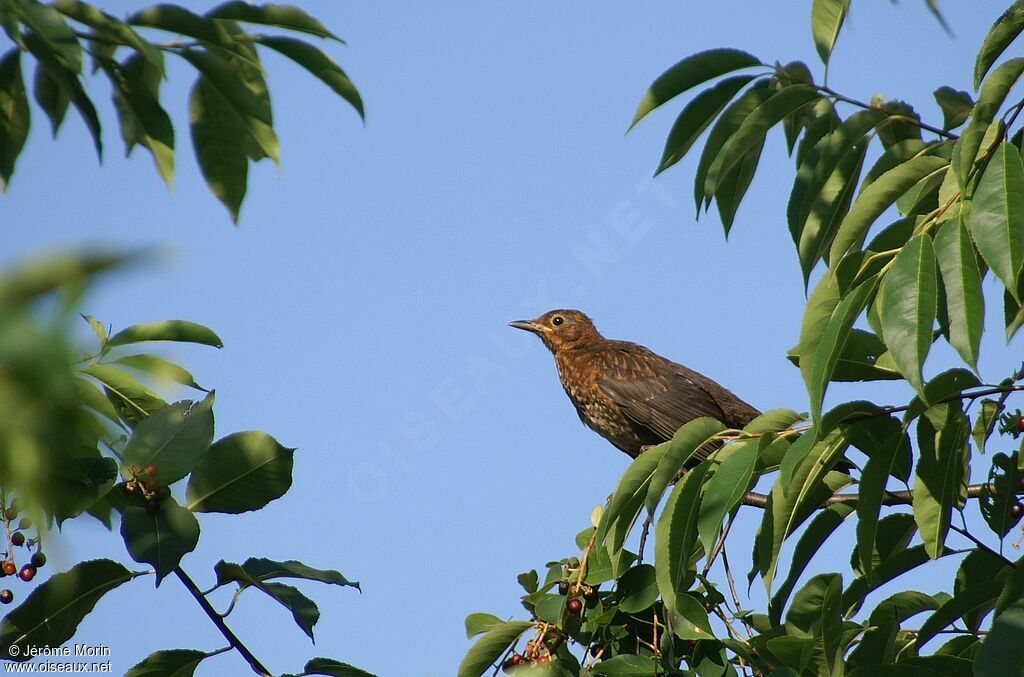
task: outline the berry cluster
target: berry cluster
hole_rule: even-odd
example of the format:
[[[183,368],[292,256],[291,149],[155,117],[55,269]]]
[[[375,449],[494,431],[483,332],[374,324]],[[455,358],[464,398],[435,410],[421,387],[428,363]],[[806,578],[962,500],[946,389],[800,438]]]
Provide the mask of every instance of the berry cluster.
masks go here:
[[[46,557],[39,546],[38,530],[36,538],[27,538],[24,532],[32,527],[32,520],[26,516],[18,520],[19,510],[17,499],[12,499],[2,515],[8,547],[0,567],[0,577],[17,575],[20,580],[28,582],[34,578],[39,568],[45,565]],[[29,561],[19,569],[15,560],[14,551],[16,547],[37,548],[31,555]],[[5,588],[0,591],[0,603],[9,604],[14,600],[14,595],[11,589]]]
[[[122,485],[122,491],[129,496],[139,495],[144,502],[145,510],[152,515],[160,512],[160,504],[171,496],[170,488],[160,485],[157,479],[159,468],[156,464],[150,464],[144,467],[132,466],[128,468],[131,478]]]

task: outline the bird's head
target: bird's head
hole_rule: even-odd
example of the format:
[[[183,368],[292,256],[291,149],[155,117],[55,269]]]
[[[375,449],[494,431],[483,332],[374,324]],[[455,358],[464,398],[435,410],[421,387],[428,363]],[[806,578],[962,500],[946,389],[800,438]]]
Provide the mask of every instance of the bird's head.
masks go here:
[[[603,339],[589,317],[577,310],[558,309],[550,311],[533,320],[516,321],[509,323],[512,327],[531,332],[539,336],[544,343],[553,353],[563,350],[578,348]]]

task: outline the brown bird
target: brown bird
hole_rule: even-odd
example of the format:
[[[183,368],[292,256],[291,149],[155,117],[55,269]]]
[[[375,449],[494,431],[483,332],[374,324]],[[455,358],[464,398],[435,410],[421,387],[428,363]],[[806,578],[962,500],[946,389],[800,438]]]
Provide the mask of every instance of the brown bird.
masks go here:
[[[643,346],[629,342],[604,339],[587,315],[577,310],[552,310],[534,320],[510,322],[510,326],[537,334],[553,354],[561,382],[582,422],[633,458],[650,446],[670,440],[681,425],[700,417],[711,417],[732,428],[741,428],[758,415],[759,411],[710,378],[658,355]],[[714,448],[697,454],[702,459]],[[695,464],[700,458],[694,458],[689,465]]]

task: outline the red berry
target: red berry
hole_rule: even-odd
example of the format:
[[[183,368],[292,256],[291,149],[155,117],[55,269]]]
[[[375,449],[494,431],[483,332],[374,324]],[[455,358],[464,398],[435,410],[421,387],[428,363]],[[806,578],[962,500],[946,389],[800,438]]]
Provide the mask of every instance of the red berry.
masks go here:
[[[0,603],[7,604],[11,603],[14,599],[13,592],[9,589],[0,590]]]
[[[18,512],[13,505],[5,511],[4,516],[5,520],[9,522],[17,518]]]
[[[15,531],[11,536],[11,541],[12,545],[17,546],[23,545],[25,541],[25,537],[23,533],[19,531]]]
[[[11,560],[5,560],[2,565],[2,571],[5,576],[14,575],[17,570],[15,563]]]
[[[1016,423],[1017,431],[1020,432],[1024,432],[1024,414],[1020,414],[1017,419]]]
[[[35,577],[36,573],[36,568],[30,564],[25,564],[20,570],[18,574],[20,579],[26,582],[31,581]]]
[[[42,551],[37,551],[31,556],[30,560],[31,564],[37,568],[40,568],[45,565],[47,559],[45,555]]]
[[[567,601],[567,608],[570,614],[578,614],[582,611],[583,607],[583,602],[576,598],[574,598]]]
[[[142,473],[151,478],[155,478],[159,471],[158,465],[154,464],[148,464],[144,469]]]
[[[511,672],[515,667],[520,665],[526,661],[525,657],[517,653],[514,653],[503,662],[503,671],[507,673]]]

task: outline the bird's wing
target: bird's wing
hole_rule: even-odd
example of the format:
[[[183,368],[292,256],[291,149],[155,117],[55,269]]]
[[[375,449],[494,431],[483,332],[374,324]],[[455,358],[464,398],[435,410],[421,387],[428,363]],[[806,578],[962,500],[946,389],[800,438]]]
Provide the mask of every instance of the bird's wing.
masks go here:
[[[696,418],[707,416],[730,423],[727,413],[707,386],[709,379],[647,351],[640,352],[633,350],[610,353],[598,382],[601,390],[617,404],[628,418],[666,440],[671,439],[680,426]]]

